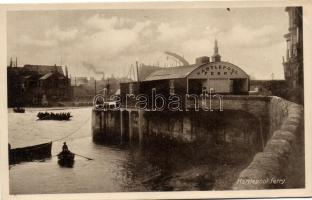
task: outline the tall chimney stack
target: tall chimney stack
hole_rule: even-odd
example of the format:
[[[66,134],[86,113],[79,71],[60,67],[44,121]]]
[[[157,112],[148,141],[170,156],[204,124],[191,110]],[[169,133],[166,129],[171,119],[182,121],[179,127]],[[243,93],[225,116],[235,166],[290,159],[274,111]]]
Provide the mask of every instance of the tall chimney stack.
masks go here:
[[[11,56],[10,61],[10,65],[8,66],[13,67],[13,61]]]
[[[68,69],[66,65],[65,67],[65,73],[67,79],[68,77]]]

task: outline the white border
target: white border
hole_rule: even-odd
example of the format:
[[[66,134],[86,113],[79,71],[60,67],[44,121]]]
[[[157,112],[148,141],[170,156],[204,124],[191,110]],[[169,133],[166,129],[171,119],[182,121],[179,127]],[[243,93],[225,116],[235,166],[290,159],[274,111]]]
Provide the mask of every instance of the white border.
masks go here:
[[[0,5],[0,60],[1,64],[0,79],[2,81],[0,93],[1,97],[0,106],[0,115],[1,123],[0,130],[1,134],[0,145],[1,164],[0,168],[1,176],[2,197],[7,200],[9,193],[8,180],[9,176],[7,158],[8,160],[8,147],[7,149],[8,139],[7,108],[6,59],[6,12],[12,10],[57,10],[80,9],[119,9],[124,8],[135,9],[139,9],[143,8],[147,9],[164,8],[170,9],[183,8],[199,8],[246,7],[275,7],[298,6],[303,6],[303,15],[304,20],[303,24],[304,34],[304,59],[305,105],[305,149],[306,185],[306,189],[261,190],[253,191],[209,191],[205,192],[201,191],[195,192],[139,192],[117,193],[69,194],[33,195],[11,195],[10,199],[66,199],[70,200],[89,199],[173,199],[228,198],[241,198],[264,197],[304,197],[311,196],[311,171],[312,167],[311,162],[311,145],[312,139],[310,134],[312,129],[311,116],[312,111],[310,97],[312,97],[310,86],[312,82],[312,64],[311,60],[312,44],[311,38],[312,34],[312,2],[308,1],[235,1],[220,1],[216,2],[210,1],[205,1],[190,2],[186,1],[180,2],[164,2],[165,0],[161,2],[137,2],[111,3],[120,1],[112,1],[108,3],[101,3],[59,4],[50,4],[52,2],[64,2],[59,0],[57,1],[49,1],[49,4],[29,4],[5,5]],[[28,1],[27,2],[37,3],[43,1]],[[26,1],[13,1],[20,3]],[[70,0],[66,2],[74,2]],[[84,2],[79,0],[77,2]]]

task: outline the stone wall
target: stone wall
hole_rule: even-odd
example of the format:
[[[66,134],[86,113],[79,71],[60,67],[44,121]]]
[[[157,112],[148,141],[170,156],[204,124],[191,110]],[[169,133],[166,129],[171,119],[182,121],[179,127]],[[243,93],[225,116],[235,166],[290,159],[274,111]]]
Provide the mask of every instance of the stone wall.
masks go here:
[[[155,137],[161,138],[166,140],[172,140],[184,143],[190,143],[195,139],[192,135],[192,129],[191,120],[190,116],[182,112],[175,113],[167,112],[146,112],[144,117],[146,121],[146,129],[143,131],[144,135],[143,137],[147,139]]]
[[[241,172],[236,182],[232,187],[235,190],[261,189],[299,187],[298,185],[304,186],[304,161],[304,152],[298,152],[298,149],[304,147],[303,124],[303,107],[294,103],[290,102],[278,97],[272,97],[270,102],[269,109],[270,125],[269,138],[262,152],[257,153],[248,167]],[[299,181],[294,177],[298,178],[298,174],[294,165],[301,167],[301,175],[300,179],[301,183],[294,183]]]
[[[216,113],[218,117],[215,116],[211,118],[224,119],[228,116],[231,116],[229,120],[223,123],[228,124],[236,124],[240,125],[244,122],[234,120],[254,119],[258,121],[246,121],[246,133],[247,133],[251,146],[260,145],[259,150],[257,146],[256,154],[248,167],[241,172],[232,188],[238,190],[249,189],[286,188],[296,187],[299,185],[304,186],[304,153],[303,149],[304,145],[303,126],[303,107],[278,97],[256,97],[250,96],[240,97],[228,96],[223,100],[224,110],[231,110],[234,112],[242,112],[249,113],[250,117],[235,116],[233,113],[219,112],[211,112],[197,113],[194,115],[190,112],[166,112],[141,112],[141,121],[138,111],[134,110],[123,111],[123,116],[121,120],[121,111],[111,111],[103,112],[93,111],[93,118],[92,122],[93,132],[93,137],[95,140],[114,141],[123,143],[128,141],[138,142],[160,138],[170,141],[175,141],[185,143],[190,143],[199,138],[204,137],[208,140],[214,141],[216,136],[219,136],[213,132],[221,132],[216,129],[207,128],[206,124],[218,124],[223,121],[211,121],[211,123],[200,122],[200,119],[208,119],[204,116],[199,114]],[[218,106],[218,102],[213,102],[213,109],[217,110]],[[229,132],[233,132],[235,127],[234,125]],[[119,125],[122,120],[124,126]],[[259,128],[254,128],[258,123]],[[247,127],[247,125],[254,127]],[[226,140],[230,138],[225,137]]]

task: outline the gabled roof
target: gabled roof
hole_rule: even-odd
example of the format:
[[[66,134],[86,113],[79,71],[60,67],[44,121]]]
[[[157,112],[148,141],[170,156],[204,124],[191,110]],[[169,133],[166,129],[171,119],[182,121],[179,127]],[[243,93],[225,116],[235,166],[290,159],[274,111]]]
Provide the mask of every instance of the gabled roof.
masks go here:
[[[194,70],[202,64],[195,64],[187,66],[182,66],[166,68],[162,68],[153,72],[144,79],[143,81],[151,81],[158,80],[173,79],[184,78]]]
[[[185,66],[174,67],[166,68],[162,68],[153,72],[144,79],[143,81],[147,81],[164,80],[173,79],[186,78],[186,77],[194,79],[198,78],[203,79],[201,78],[206,78],[210,77],[215,78],[217,77],[213,77],[212,73],[208,72],[210,69],[219,71],[217,79],[218,78],[226,77],[233,78],[244,78],[249,77],[247,73],[243,70],[237,66],[228,62],[220,61],[216,61],[218,62],[213,62],[201,63]],[[225,74],[223,71],[221,75],[219,72],[223,70],[229,70]]]

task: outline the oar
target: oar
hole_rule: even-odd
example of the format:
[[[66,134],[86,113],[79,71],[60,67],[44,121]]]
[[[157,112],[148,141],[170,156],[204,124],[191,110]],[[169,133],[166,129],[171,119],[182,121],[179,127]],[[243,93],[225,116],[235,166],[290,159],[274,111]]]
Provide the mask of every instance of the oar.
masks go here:
[[[74,153],[72,154],[74,154],[81,157],[85,158],[89,160],[94,160],[91,158],[87,157]]]

